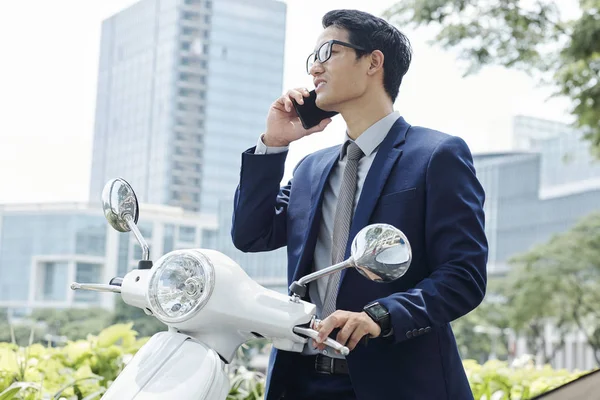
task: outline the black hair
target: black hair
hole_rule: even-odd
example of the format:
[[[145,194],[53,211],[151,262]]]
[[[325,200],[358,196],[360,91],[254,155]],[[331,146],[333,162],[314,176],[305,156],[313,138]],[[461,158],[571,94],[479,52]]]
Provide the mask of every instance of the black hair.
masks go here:
[[[396,28],[383,19],[362,11],[341,9],[330,11],[323,16],[322,23],[324,29],[332,26],[346,30],[349,35],[349,43],[363,48],[367,51],[356,50],[357,59],[376,50],[380,50],[384,55],[384,75],[383,82],[385,90],[394,102],[397,98],[402,80],[409,68],[412,56],[412,52],[409,39]]]

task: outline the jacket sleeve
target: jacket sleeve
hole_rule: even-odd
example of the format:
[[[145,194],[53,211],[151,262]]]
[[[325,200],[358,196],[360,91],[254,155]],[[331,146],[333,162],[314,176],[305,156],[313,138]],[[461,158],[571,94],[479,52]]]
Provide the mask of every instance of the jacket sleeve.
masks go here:
[[[394,340],[399,342],[411,337],[414,330],[424,329],[428,331],[432,327],[442,326],[468,313],[477,307],[483,299],[486,291],[487,277],[486,268],[488,253],[488,245],[484,229],[484,191],[476,176],[471,154],[465,142],[457,137],[449,137],[442,141],[433,152],[429,162],[426,174],[425,244],[430,275],[413,288],[405,292],[396,293],[378,301],[389,310],[394,331]]]
[[[285,246],[287,241],[286,228],[287,208],[291,187],[291,181],[284,187],[279,186],[284,173],[287,151],[273,154],[254,154],[255,148],[251,148],[242,154],[242,163],[240,177],[240,182],[235,192],[231,234],[234,246],[243,252],[252,252],[269,251]]]

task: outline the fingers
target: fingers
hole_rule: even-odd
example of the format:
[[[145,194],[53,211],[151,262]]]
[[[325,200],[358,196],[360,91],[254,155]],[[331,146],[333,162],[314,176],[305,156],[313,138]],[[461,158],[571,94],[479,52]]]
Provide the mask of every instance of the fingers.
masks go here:
[[[343,326],[346,322],[348,317],[345,312],[341,311],[336,311],[320,322],[319,334],[317,342],[323,343],[325,340],[335,328]]]
[[[323,120],[317,125],[318,126],[313,127],[306,131],[306,135],[308,135],[319,132],[323,131],[332,121],[332,119],[331,118],[327,118]]]
[[[319,350],[325,349],[324,341],[331,333],[336,328],[341,328],[336,337],[336,341],[352,350],[355,348],[365,335],[372,337],[377,337],[380,333],[380,328],[375,322],[363,312],[359,313],[338,310],[322,321],[316,328],[319,332],[319,336],[315,344]]]
[[[305,88],[298,88],[290,90],[284,95],[278,99],[277,103],[283,106],[283,108],[286,112],[290,112],[293,110],[293,106],[292,99],[296,101],[300,105],[304,104],[304,97],[308,97],[310,95],[308,90]]]
[[[343,327],[338,333],[336,337],[336,341],[345,346],[348,340],[359,327],[358,322],[355,318],[350,318]]]
[[[358,344],[367,333],[366,329],[364,329],[361,325],[354,330],[347,343],[346,346],[350,350],[352,351]]]
[[[309,97],[310,95],[309,90],[305,88],[298,88],[293,91],[300,93],[303,96],[299,99],[295,97],[296,101],[300,101],[304,102],[303,97]]]

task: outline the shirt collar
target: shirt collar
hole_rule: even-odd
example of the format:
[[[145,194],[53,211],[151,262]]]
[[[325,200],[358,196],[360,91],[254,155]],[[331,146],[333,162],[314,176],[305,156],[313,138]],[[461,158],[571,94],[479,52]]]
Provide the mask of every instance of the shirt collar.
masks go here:
[[[394,111],[373,124],[358,137],[355,142],[362,151],[366,157],[370,156],[379,146],[386,136],[393,125],[400,116],[399,111]],[[346,157],[347,147],[352,140],[348,135],[346,130],[345,136],[345,140],[340,152],[340,160]]]

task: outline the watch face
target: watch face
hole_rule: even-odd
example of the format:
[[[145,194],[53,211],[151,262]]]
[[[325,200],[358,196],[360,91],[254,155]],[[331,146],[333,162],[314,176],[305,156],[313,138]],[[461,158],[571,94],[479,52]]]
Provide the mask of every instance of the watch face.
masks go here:
[[[373,305],[375,306],[369,307],[369,311],[378,319],[380,319],[386,316],[388,313],[385,309],[385,308],[380,305]]]

